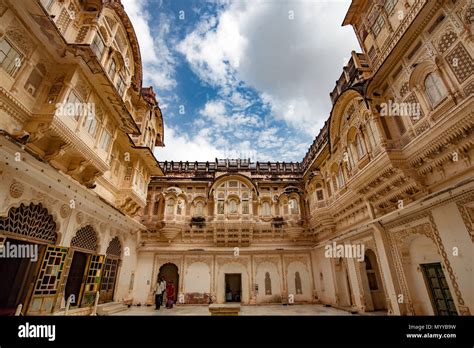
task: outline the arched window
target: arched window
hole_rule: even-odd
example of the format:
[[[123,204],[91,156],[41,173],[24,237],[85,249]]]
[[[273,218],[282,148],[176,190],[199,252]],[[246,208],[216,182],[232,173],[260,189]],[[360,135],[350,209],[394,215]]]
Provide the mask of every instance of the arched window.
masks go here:
[[[237,214],[238,210],[237,209],[237,201],[235,199],[231,199],[229,202],[229,213],[232,214]]]
[[[166,208],[166,213],[167,215],[171,215],[174,214],[174,209],[175,203],[174,199],[170,199],[167,201]]]
[[[267,202],[263,202],[262,207],[262,214],[263,216],[267,216],[271,215],[270,206],[271,205]]]
[[[355,140],[356,147],[359,160],[366,155],[366,151],[364,143],[364,142],[361,135],[359,134],[357,134]]]
[[[200,216],[204,215],[203,212],[203,203],[201,202],[197,202],[195,208],[195,214],[196,216]]]
[[[289,200],[290,214],[298,214],[298,204],[296,199],[291,199]]]
[[[446,97],[447,91],[442,80],[436,73],[431,73],[427,75],[424,82],[426,93],[430,101],[432,106],[435,107]]]
[[[337,179],[338,184],[338,188],[341,189],[345,184],[344,174],[343,172],[342,165],[340,165],[339,168]]]

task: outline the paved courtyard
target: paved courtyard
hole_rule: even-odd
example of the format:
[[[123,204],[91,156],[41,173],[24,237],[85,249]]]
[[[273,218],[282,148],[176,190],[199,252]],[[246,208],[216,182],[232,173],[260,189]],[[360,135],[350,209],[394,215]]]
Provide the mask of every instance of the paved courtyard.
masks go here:
[[[319,315],[323,316],[336,315],[354,315],[343,310],[330,307],[326,307],[322,305],[315,305],[309,304],[307,305],[290,305],[292,306],[275,305],[241,306],[240,315],[256,316],[265,315],[299,316],[310,316]],[[162,308],[159,310],[155,310],[154,307],[148,307],[144,306],[140,307],[133,307],[121,312],[113,314],[114,315],[130,316],[139,315],[162,316],[171,316],[176,315],[191,316],[195,315],[202,316],[210,315],[208,306],[197,306],[189,305],[187,306],[175,306],[171,309]]]

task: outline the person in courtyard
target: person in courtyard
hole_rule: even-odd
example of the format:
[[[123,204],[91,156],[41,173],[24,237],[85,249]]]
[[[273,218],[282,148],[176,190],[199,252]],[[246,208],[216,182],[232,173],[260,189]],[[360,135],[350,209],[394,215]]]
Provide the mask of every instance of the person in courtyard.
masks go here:
[[[166,282],[161,276],[158,278],[158,282],[156,287],[155,298],[155,309],[158,310],[159,310],[163,300],[163,293],[165,292],[166,288]]]
[[[233,295],[232,297],[232,292],[229,286],[230,285],[227,285],[226,294],[226,300],[227,302],[232,301]]]
[[[167,304],[166,306],[168,309],[173,308],[174,300],[174,294],[175,290],[174,286],[173,281],[171,281],[167,284],[166,288],[167,300]]]

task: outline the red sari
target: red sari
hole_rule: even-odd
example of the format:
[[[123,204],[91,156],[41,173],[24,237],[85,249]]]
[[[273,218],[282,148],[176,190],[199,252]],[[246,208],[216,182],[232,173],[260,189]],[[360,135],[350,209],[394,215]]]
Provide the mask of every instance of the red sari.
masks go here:
[[[174,284],[170,283],[168,283],[166,289],[167,295],[167,299],[170,300],[174,300],[174,293],[175,289],[174,288]]]

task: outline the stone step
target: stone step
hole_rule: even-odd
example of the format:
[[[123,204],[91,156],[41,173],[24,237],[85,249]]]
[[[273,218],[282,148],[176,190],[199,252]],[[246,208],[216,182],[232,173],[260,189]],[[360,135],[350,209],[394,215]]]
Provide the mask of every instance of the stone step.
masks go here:
[[[97,310],[97,315],[105,316],[121,312],[127,310],[127,306],[121,303],[115,302],[112,302],[104,304],[98,305]]]

